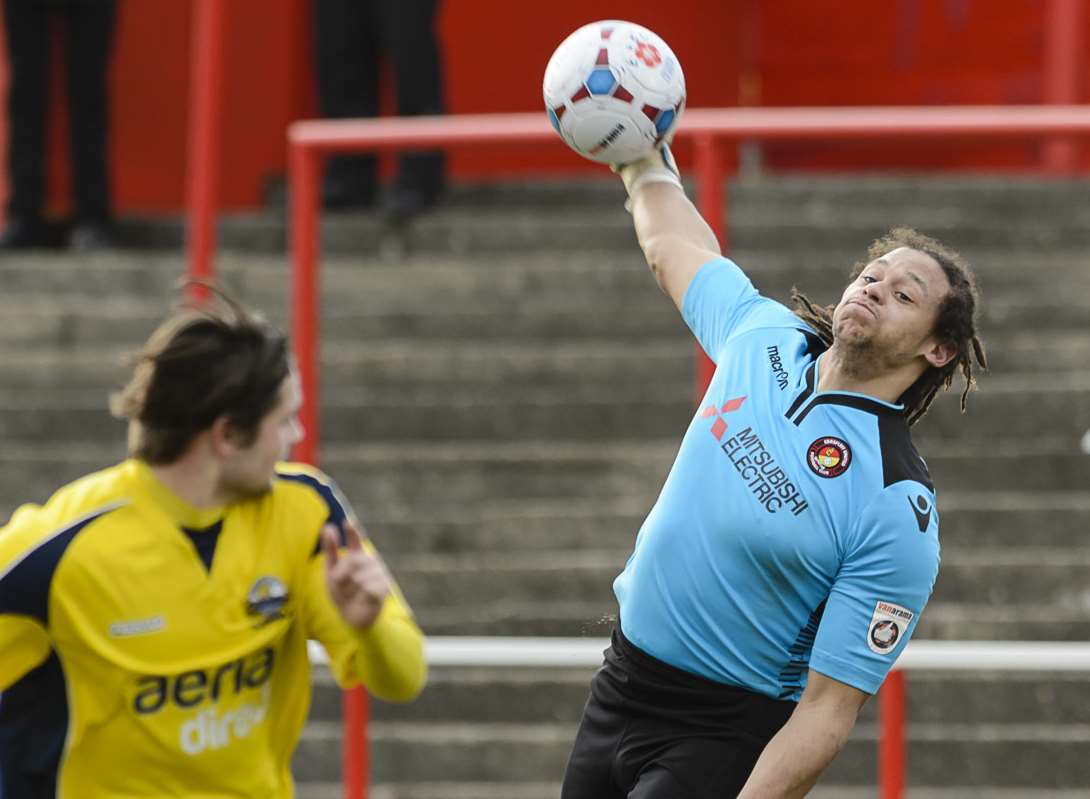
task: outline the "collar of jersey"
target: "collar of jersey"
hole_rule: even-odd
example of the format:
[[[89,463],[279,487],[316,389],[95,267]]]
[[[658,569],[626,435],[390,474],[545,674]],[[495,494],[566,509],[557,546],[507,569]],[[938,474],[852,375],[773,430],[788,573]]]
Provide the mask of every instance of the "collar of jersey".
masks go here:
[[[138,459],[131,459],[130,463],[132,467],[135,482],[151,501],[172,519],[179,526],[198,530],[202,530],[211,526],[223,518],[225,510],[223,506],[208,508],[198,508],[186,502],[159,481],[148,464]]]
[[[890,403],[872,396],[856,392],[840,391],[817,391],[819,355],[804,373],[805,387],[785,415],[798,426],[815,406],[823,404],[845,405],[876,414],[888,414],[902,417],[905,409],[903,404]]]
[[[819,381],[820,376],[819,365],[821,355],[814,359],[812,367],[814,371],[814,380],[813,385],[815,386],[814,397],[835,397],[839,396],[860,398],[880,405],[893,411],[900,412],[904,411],[904,403],[891,403],[873,396],[857,392],[845,391],[820,391],[816,390],[816,386]]]

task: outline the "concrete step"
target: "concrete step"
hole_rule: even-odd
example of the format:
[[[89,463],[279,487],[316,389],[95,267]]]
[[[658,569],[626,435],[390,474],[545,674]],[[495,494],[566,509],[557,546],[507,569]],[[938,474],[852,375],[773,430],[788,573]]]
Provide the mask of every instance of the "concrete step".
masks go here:
[[[680,328],[674,333],[645,334],[636,345],[624,336],[535,338],[523,339],[419,336],[386,337],[372,341],[331,340],[322,346],[320,368],[324,387],[355,384],[408,390],[428,386],[450,390],[460,385],[473,386],[525,384],[540,386],[646,384],[652,374],[657,384],[691,386],[694,378],[694,340]],[[0,341],[0,385],[71,390],[81,388],[111,389],[126,382],[131,370],[127,362],[136,345],[136,339],[128,346],[96,346],[86,338],[81,345],[65,346]],[[991,374],[1010,379],[1015,375],[1051,382],[1050,372],[1079,371],[1090,362],[1090,331],[1078,328],[1043,331],[1001,331],[987,338]]]
[[[370,511],[382,519],[397,513],[454,508],[455,519],[497,498],[512,500],[612,501],[642,499],[647,510],[661,488],[676,453],[676,439],[649,439],[643,444],[571,441],[542,442],[528,439],[524,442],[484,442],[331,446],[322,457],[322,464],[365,515]],[[1056,491],[1081,491],[1087,489],[1087,456],[1061,439],[1023,440],[987,445],[945,446],[941,449],[924,451],[939,492]],[[57,434],[37,445],[13,427],[6,436],[13,441],[6,451],[13,476],[0,487],[0,503],[45,497],[58,486],[123,457],[124,428],[118,423],[96,419],[93,424],[109,424],[113,429],[101,447],[96,443],[74,446],[56,442]],[[625,513],[640,514],[634,501]],[[50,430],[45,426],[40,432],[43,438]]]
[[[424,693],[412,704],[393,704],[377,701],[371,703],[371,718],[381,722],[546,723],[579,722],[594,669],[495,668],[432,668]],[[1085,709],[1090,699],[1090,677],[1084,674],[1008,672],[958,672],[912,671],[907,676],[906,717],[911,723],[1047,724],[1064,725],[1085,723]],[[325,668],[315,670],[310,721],[335,721],[341,717],[342,694]],[[870,700],[861,711],[860,723],[877,723],[878,703]]]
[[[636,496],[529,498],[487,497],[471,502],[437,504],[433,502],[364,502],[354,495],[353,502],[380,550],[389,557],[395,554],[454,554],[479,551],[529,553],[583,548],[628,549],[656,497],[643,494]],[[939,506],[943,552],[1000,548],[1017,550],[1025,546],[1078,548],[1085,545],[1086,530],[1090,527],[1090,492],[987,491],[981,492],[951,492],[940,485]],[[64,474],[65,467],[77,476],[109,463],[109,458],[66,465],[59,458],[39,480],[29,483],[23,477],[12,477],[0,493],[0,518],[5,518],[23,501],[43,498],[61,483],[48,483],[49,476]],[[25,472],[21,458],[9,460],[18,476]],[[115,456],[124,456],[119,444]]]
[[[380,784],[424,781],[471,782],[525,782],[554,781],[562,774],[575,732],[575,724],[491,724],[382,722],[370,725],[373,779]],[[1074,786],[1090,786],[1090,762],[1085,757],[1085,747],[1090,741],[1090,728],[1086,725],[999,725],[966,723],[958,725],[910,724],[908,730],[908,776],[911,784],[955,786],[994,785],[1068,789]],[[864,786],[876,784],[876,726],[861,723],[822,780],[824,784]],[[327,779],[339,772],[339,726],[333,722],[310,724],[293,760],[293,770],[300,780]]]
[[[398,555],[388,558],[398,580],[426,626],[428,619],[426,610],[436,608],[461,608],[468,612],[476,606],[527,604],[563,597],[566,601],[584,603],[611,613],[615,603],[611,586],[631,552],[631,547],[613,550],[589,549],[544,552],[502,553],[471,552],[460,555]],[[1026,547],[1013,550],[987,551],[960,549],[944,552],[940,574],[931,601],[933,605],[957,603],[1011,610],[1015,615],[1026,604],[1053,606],[1058,610],[1090,611],[1090,554],[1083,549]]]
[[[629,302],[615,297],[606,305],[589,295],[581,299],[531,300],[507,298],[487,303],[484,299],[430,308],[400,307],[393,302],[379,308],[324,309],[321,317],[323,348],[338,353],[343,346],[381,346],[390,339],[490,341],[564,343],[576,340],[609,340],[617,346],[626,344],[637,353],[643,341],[661,339],[676,341],[680,349],[690,347],[692,338],[677,312],[651,288]],[[984,304],[980,329],[986,346],[995,359],[995,372],[1080,368],[1090,322],[1090,290],[1065,284],[1058,292],[1035,299],[1032,294],[991,297]],[[165,304],[146,311],[137,306],[123,312],[101,313],[88,302],[82,308],[69,311],[40,310],[3,312],[9,322],[0,333],[0,349],[52,347],[62,351],[93,352],[104,346],[130,351],[139,347],[163,316]],[[269,315],[286,329],[286,313],[278,312]],[[1013,334],[1022,334],[1009,355],[1006,346]],[[835,295],[820,298],[833,303]],[[1037,354],[1045,357],[1037,364]]]
[[[625,396],[607,386],[579,384],[542,389],[531,382],[512,382],[500,388],[490,385],[463,385],[444,391],[426,385],[403,389],[363,385],[339,385],[321,396],[321,435],[328,441],[342,442],[507,440],[625,440],[637,433],[644,439],[679,437],[692,419],[692,385],[650,383]],[[1090,426],[1090,371],[1053,374],[1047,382],[1032,374],[981,378],[981,390],[972,396],[967,417],[958,408],[959,387],[940,396],[919,428],[918,442],[926,457],[930,440],[1015,442],[1034,437],[1076,442]],[[109,420],[105,392],[93,388],[62,393],[49,388],[28,391],[5,386],[0,392],[0,430],[10,442],[99,442],[116,439],[122,426]]]
[[[412,606],[429,635],[489,636],[493,635],[607,637],[616,622],[616,602],[585,602],[563,599],[545,601],[521,602],[504,599],[485,604],[456,607],[445,604],[435,607]],[[1016,608],[978,603],[936,603],[929,604],[915,633],[922,639],[963,640],[1085,641],[1090,637],[1090,610],[1038,603],[1024,604]]]
[[[641,495],[594,498],[484,499],[470,507],[418,505],[413,507],[359,506],[358,510],[366,517],[370,531],[383,552],[451,554],[474,551],[505,552],[552,551],[585,547],[622,549],[630,547],[655,498]],[[955,492],[940,486],[938,501],[944,552],[997,548],[1017,549],[1026,546],[1078,548],[1084,546],[1090,519],[1090,492]]]
[[[727,205],[733,239],[746,241],[759,238],[771,226],[780,231],[793,224],[797,233],[790,240],[813,245],[815,231],[834,242],[863,236],[871,238],[899,223],[949,238],[960,246],[977,241],[991,243],[1020,234],[1044,244],[1065,239],[1061,229],[1088,229],[1081,202],[1075,199],[1084,181],[1061,186],[998,180],[968,180],[941,190],[930,189],[927,179],[896,179],[859,177],[859,190],[853,192],[848,185],[778,179],[732,185]],[[407,245],[419,251],[434,251],[545,246],[578,248],[580,241],[618,238],[630,229],[630,221],[621,209],[623,194],[618,183],[598,180],[554,186],[548,199],[541,191],[500,191],[487,198],[483,192],[470,202],[456,190],[451,199],[407,229]],[[323,247],[330,251],[380,251],[383,246],[391,247],[392,234],[378,213],[323,213]],[[221,225],[219,240],[226,249],[282,251],[286,238],[283,213],[229,217]],[[181,240],[177,221],[134,220],[126,226],[128,240],[151,246],[178,246]]]
[[[544,298],[579,302],[582,295],[605,293],[612,297],[659,296],[635,241],[622,248],[609,248],[591,240],[582,244],[580,251],[558,258],[548,247],[501,254],[490,253],[409,255],[396,259],[332,256],[322,260],[320,276],[323,309],[336,312],[385,307],[392,303],[434,312],[465,302],[477,304],[503,297],[518,297],[530,304]],[[8,289],[2,303],[27,315],[58,307],[70,310],[97,306],[110,314],[162,313],[178,295],[177,279],[186,271],[186,261],[180,253],[121,252],[83,256],[32,253],[6,256],[0,263],[0,273]],[[865,254],[866,240],[848,248],[812,248],[805,258],[775,245],[756,247],[733,246],[730,253],[765,294],[785,299],[794,283],[823,303],[837,299],[854,266]],[[1056,291],[1056,281],[1082,288],[1089,282],[1087,250],[1074,246],[1041,252],[1035,247],[1012,251],[1010,247],[982,246],[967,252],[988,298],[1000,298],[1009,291],[1036,288],[1042,298]],[[219,278],[239,297],[271,314],[287,311],[291,277],[286,257],[248,253],[226,253],[216,261]],[[136,303],[122,308],[122,299]]]

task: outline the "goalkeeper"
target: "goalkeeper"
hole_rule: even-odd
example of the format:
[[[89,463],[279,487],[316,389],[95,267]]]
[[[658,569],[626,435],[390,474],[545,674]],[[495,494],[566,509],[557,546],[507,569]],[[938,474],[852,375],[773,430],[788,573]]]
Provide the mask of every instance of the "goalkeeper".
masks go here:
[[[0,792],[4,799],[241,796],[285,799],[294,795],[289,761],[307,716],[310,688],[307,639],[323,643],[336,681],[344,687],[361,684],[379,698],[405,702],[417,696],[426,678],[422,635],[390,575],[331,479],[313,468],[282,461],[300,438],[300,391],[284,336],[224,298],[224,306],[182,312],[162,324],[145,345],[131,382],[114,398],[114,413],[129,420],[131,458],[61,488],[42,506],[22,506],[0,533]]]
[[[972,361],[987,367],[974,322],[976,299],[973,276],[960,256],[919,232],[899,228],[874,243],[835,307],[822,307],[797,294],[795,312],[759,294],[739,267],[721,255],[714,234],[685,196],[667,148],[618,170],[628,192],[635,230],[651,271],[717,367],[658,498],[641,528],[633,552],[614,584],[620,620],[595,678],[564,777],[562,799],[725,799],[781,799],[804,796],[846,741],[862,705],[877,689],[911,636],[930,595],[939,566],[938,518],[932,481],[910,438],[910,430],[959,370],[966,380],[961,407],[973,382]]]

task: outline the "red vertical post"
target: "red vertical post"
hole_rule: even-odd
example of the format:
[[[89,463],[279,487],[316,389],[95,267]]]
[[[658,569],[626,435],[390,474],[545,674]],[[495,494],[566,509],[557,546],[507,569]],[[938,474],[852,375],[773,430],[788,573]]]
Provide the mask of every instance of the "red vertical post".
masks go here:
[[[345,730],[342,757],[342,769],[344,777],[344,799],[366,799],[368,791],[369,759],[366,731],[369,719],[369,705],[368,696],[362,686],[344,692],[342,709]]]
[[[224,9],[222,0],[196,0],[191,41],[191,76],[188,145],[188,245],[189,277],[206,281],[214,277],[213,255],[216,244],[216,218],[221,146],[221,132],[220,119],[222,107]],[[199,301],[207,296],[206,290],[197,286],[191,288],[190,297]]]
[[[319,311],[318,274],[320,250],[318,220],[320,157],[313,149],[292,140],[289,136],[290,204],[292,276],[291,299],[292,337],[303,396],[300,420],[304,428],[304,437],[297,446],[293,458],[313,464],[318,463],[319,419]],[[368,698],[362,687],[344,692],[342,706],[344,728],[342,758],[342,769],[345,799],[366,799],[369,768],[366,730],[368,723]]]
[[[891,670],[880,690],[879,699],[880,732],[878,758],[879,794],[880,799],[903,799],[906,779],[905,706],[905,687],[904,672],[900,670]]]
[[[1045,6],[1045,38],[1042,95],[1045,104],[1077,104],[1080,100],[1080,74],[1082,67],[1082,36],[1084,24],[1084,0],[1048,0]],[[1042,149],[1042,167],[1046,173],[1056,175],[1072,174],[1077,166],[1077,151],[1075,141],[1069,137],[1046,139]]]
[[[317,154],[304,145],[289,139],[290,201],[290,233],[292,268],[291,291],[291,332],[303,399],[299,417],[305,434],[297,446],[293,457],[314,465],[318,460],[319,423],[318,418],[319,389],[318,380],[318,267],[319,245],[318,235],[319,163]]]
[[[722,166],[714,134],[700,134],[695,137],[694,148],[694,170],[697,181],[697,205],[698,209],[717,237],[723,251],[727,251],[728,233],[724,215],[726,204],[722,183]],[[715,365],[698,343],[696,349],[695,392],[698,401],[705,393],[714,373]]]

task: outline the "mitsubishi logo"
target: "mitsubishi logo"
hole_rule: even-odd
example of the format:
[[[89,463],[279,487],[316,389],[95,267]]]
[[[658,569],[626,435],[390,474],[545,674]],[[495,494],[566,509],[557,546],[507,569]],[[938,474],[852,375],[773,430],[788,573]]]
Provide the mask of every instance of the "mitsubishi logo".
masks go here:
[[[715,420],[711,428],[711,433],[717,440],[721,441],[724,434],[728,428],[728,424],[722,417],[739,409],[748,396],[743,396],[738,398],[732,399],[720,407],[713,405],[708,405],[701,411],[700,416],[705,419],[715,417]]]

